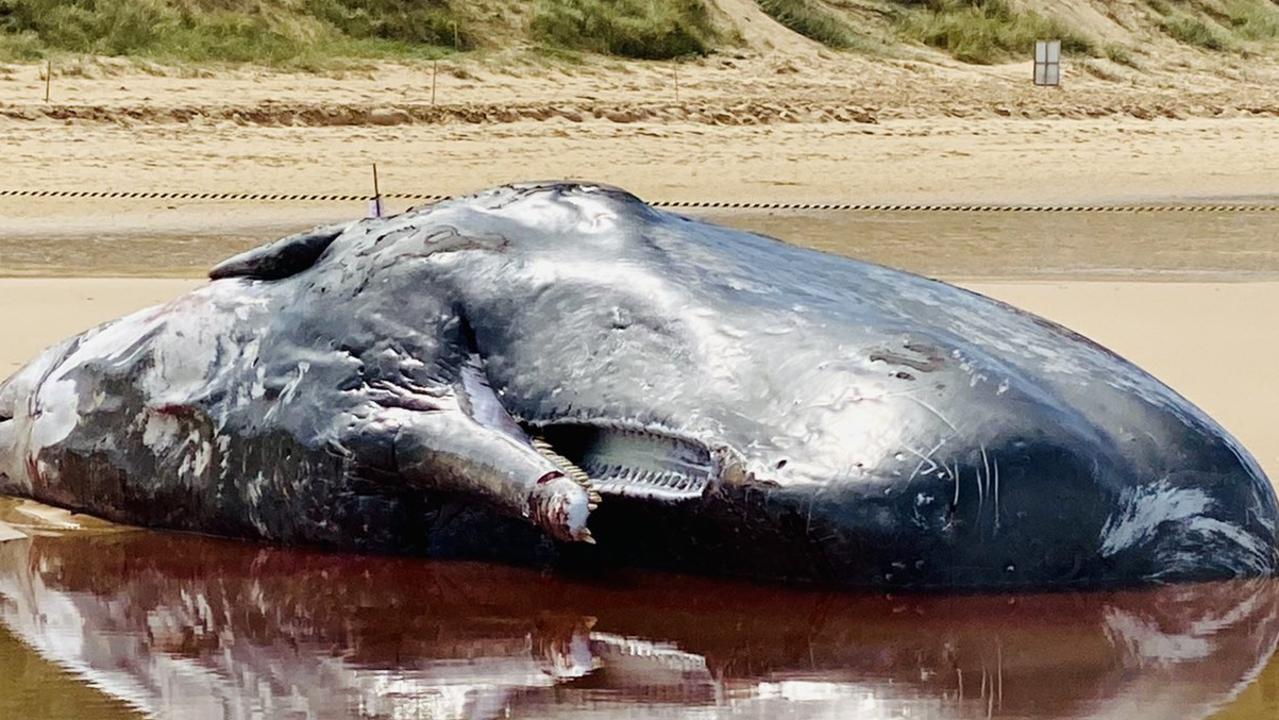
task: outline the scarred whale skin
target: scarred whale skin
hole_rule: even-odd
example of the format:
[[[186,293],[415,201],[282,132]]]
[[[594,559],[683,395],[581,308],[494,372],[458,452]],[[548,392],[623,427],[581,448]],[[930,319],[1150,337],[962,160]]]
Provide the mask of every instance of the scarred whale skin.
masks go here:
[[[854,586],[937,588],[1052,587],[1271,575],[1276,567],[1276,498],[1252,456],[1214,421],[1160,382],[1106,349],[1043,319],[944,283],[657,211],[619,189],[593,185],[544,183],[504,187],[378,219],[316,229],[234,257],[212,271],[213,282],[179,299],[92,330],[50,349],[0,387],[0,489],[132,524],[361,550],[528,561],[651,565],[687,571]]]

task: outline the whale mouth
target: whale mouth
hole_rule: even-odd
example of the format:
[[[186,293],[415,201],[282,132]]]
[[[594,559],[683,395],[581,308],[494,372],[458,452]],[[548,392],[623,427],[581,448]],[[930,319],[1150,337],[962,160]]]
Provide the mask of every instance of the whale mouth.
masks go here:
[[[593,488],[602,494],[670,501],[690,500],[702,497],[715,476],[716,464],[709,448],[702,443],[654,428],[607,420],[589,421],[575,420],[530,422],[523,423],[527,432],[540,441],[538,445],[546,448],[545,454],[553,460],[566,461],[574,466],[565,471],[579,470],[589,478]]]
[[[715,476],[716,466],[710,447],[701,442],[658,427],[629,421],[606,418],[561,417],[521,418],[521,413],[503,403],[505,391],[496,391],[487,371],[486,357],[476,339],[474,328],[461,313],[460,329],[470,351],[461,371],[461,387],[471,413],[484,425],[501,429],[532,444],[534,448],[571,478],[601,494],[672,501],[695,499],[703,496]]]

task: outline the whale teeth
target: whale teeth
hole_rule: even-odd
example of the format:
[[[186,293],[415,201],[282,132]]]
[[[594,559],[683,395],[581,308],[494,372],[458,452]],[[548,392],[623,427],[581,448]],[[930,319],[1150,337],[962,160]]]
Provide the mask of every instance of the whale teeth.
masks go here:
[[[705,495],[715,471],[709,452],[695,440],[685,439],[661,428],[601,420],[586,428],[563,422],[535,431],[534,447],[570,477],[595,494],[590,503],[599,505],[598,495],[610,495],[673,502],[696,499]]]

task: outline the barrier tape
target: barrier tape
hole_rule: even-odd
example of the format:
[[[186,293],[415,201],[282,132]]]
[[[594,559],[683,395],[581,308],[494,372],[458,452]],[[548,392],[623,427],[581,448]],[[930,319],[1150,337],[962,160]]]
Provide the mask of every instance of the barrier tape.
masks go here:
[[[996,205],[962,204],[876,204],[694,201],[658,201],[648,203],[656,207],[676,209],[708,209],[865,212],[1080,213],[1127,213],[1182,212],[1223,213],[1230,212],[1279,212],[1279,205],[1255,204],[1044,205],[1022,204]],[[135,199],[218,201],[295,202],[352,202],[373,200],[372,196],[364,194],[283,194],[261,193],[40,190],[0,189],[0,197]],[[397,193],[385,193],[382,198],[426,202],[446,200],[450,196]]]

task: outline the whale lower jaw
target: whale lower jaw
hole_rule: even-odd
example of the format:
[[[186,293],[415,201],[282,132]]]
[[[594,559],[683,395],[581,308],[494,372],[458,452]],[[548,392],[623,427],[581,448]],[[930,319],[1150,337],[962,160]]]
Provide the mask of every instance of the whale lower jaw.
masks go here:
[[[549,420],[524,423],[526,427],[562,461],[566,461],[588,477],[593,488],[601,494],[674,502],[698,499],[704,495],[716,476],[718,467],[709,448],[701,442],[660,429],[620,421],[602,420]]]

